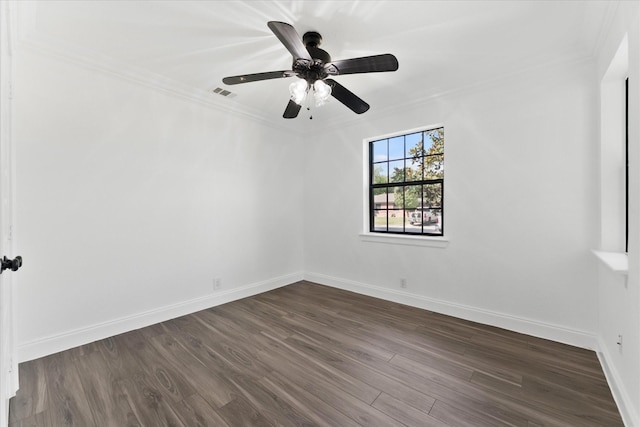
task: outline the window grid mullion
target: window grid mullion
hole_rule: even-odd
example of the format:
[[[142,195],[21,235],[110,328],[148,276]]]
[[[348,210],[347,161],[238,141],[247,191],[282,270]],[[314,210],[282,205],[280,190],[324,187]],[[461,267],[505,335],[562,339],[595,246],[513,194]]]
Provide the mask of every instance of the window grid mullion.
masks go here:
[[[444,191],[444,175],[440,178],[425,178],[427,160],[440,156],[444,159],[444,149],[427,154],[426,141],[430,141],[429,149],[434,148],[438,140],[433,140],[433,135],[444,138],[444,128],[437,128],[421,131],[415,146],[416,150],[412,156],[407,152],[408,137],[415,134],[408,134],[402,135],[402,159],[395,155],[392,160],[391,141],[395,138],[394,151],[398,149],[398,137],[388,138],[369,142],[369,191],[370,209],[369,216],[370,224],[369,228],[373,232],[404,234],[443,235]],[[417,193],[419,206],[414,213],[409,214],[412,218],[417,217],[418,209],[420,213],[420,228],[407,230],[407,205],[412,206],[414,202],[407,203],[407,198],[412,199],[409,190],[411,186],[420,187]],[[415,177],[414,170],[408,171],[410,161],[414,164],[414,158],[421,162],[420,179],[415,181],[407,180]],[[432,199],[434,190],[426,191],[427,186],[439,183],[439,201]],[[378,143],[378,154],[386,153],[386,159],[382,161],[374,161],[374,143]],[[384,213],[384,229],[376,229],[376,219],[380,213]],[[432,223],[435,214],[436,232],[426,231],[425,222]],[[402,206],[397,205],[394,197],[393,207],[390,201],[391,195],[400,195],[402,199]],[[376,175],[376,167],[383,166],[386,170],[386,175]],[[378,190],[383,190],[384,198],[375,195]],[[383,182],[373,182],[377,176],[383,177]],[[390,182],[395,174],[397,180],[400,175],[400,182]],[[376,196],[380,202],[379,210],[376,205]],[[401,218],[401,227],[396,218],[398,214]],[[399,165],[402,170],[395,166],[392,171],[392,164]],[[442,145],[445,141],[441,139],[439,141]],[[398,189],[390,192],[390,188]],[[380,153],[380,149],[386,150]],[[384,199],[384,207],[381,206]],[[383,225],[379,223],[378,227]]]

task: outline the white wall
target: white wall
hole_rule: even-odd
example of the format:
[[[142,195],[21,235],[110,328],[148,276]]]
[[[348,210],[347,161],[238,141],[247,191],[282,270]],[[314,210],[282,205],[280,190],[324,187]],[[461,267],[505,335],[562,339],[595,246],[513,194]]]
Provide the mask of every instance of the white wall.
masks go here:
[[[15,88],[15,134],[17,150],[17,187],[18,249],[24,260],[17,300],[17,331],[20,360],[25,360],[134,328],[298,280],[302,277],[302,184],[299,146],[292,137],[277,130],[231,118],[228,114],[105,74],[37,53],[26,48],[18,52]],[[213,277],[222,279],[221,291],[213,292]]]
[[[599,322],[597,330],[602,363],[627,426],[640,426],[640,217],[640,124],[637,119],[640,115],[640,3],[636,2],[621,2],[617,9],[609,32],[597,54],[597,80],[593,85],[606,91],[611,82],[601,84],[618,49],[626,35],[628,43],[629,108],[629,163],[630,167],[629,190],[629,225],[628,278],[614,273],[603,264],[599,266],[598,281],[598,310]],[[601,197],[603,204],[611,203],[611,195],[616,193],[615,183],[607,183],[609,171],[603,166],[601,170],[603,185]],[[605,130],[610,128],[612,110],[606,103],[609,99],[604,96],[601,102],[604,118],[601,125]],[[609,243],[616,238],[605,234],[615,227],[604,226],[600,250],[617,250]],[[603,152],[610,149],[610,132],[604,131],[600,142]],[[618,333],[623,335],[623,346],[617,345]],[[603,215],[602,221],[614,222]]]
[[[597,241],[597,142],[595,118],[594,63],[585,62],[552,67],[543,67],[465,92],[426,100],[402,111],[375,111],[386,106],[373,106],[361,125],[319,136],[315,144],[306,146],[305,207],[305,275],[311,280],[586,347],[595,347],[597,301],[596,262],[589,251]],[[363,230],[363,139],[442,122],[445,129],[445,237],[450,240],[446,248],[424,247],[365,242],[358,236]],[[400,289],[400,278],[407,278],[407,290]]]

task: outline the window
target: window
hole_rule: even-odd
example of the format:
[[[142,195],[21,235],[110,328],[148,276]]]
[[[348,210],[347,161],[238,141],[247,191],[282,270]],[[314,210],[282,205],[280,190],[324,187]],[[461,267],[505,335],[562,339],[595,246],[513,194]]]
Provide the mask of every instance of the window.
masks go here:
[[[629,49],[626,35],[621,42],[602,79],[600,86],[600,163],[599,167],[600,187],[600,240],[598,250],[622,254],[626,252],[628,248],[629,173],[628,166],[628,112],[628,103]]]
[[[371,232],[383,233],[443,236],[444,141],[444,127],[438,127],[372,141],[369,142],[369,228]]]

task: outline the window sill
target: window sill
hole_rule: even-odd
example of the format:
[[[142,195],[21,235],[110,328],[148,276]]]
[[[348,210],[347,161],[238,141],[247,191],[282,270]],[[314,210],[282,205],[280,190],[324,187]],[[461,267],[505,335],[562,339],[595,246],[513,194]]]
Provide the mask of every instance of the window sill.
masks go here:
[[[628,257],[626,253],[613,252],[609,252],[599,251],[593,250],[594,255],[605,265],[612,271],[617,274],[626,276],[628,272]]]
[[[403,245],[429,247],[443,248],[447,247],[449,240],[440,236],[436,237],[426,236],[414,236],[394,234],[372,233],[365,232],[360,234],[360,240],[366,242]]]

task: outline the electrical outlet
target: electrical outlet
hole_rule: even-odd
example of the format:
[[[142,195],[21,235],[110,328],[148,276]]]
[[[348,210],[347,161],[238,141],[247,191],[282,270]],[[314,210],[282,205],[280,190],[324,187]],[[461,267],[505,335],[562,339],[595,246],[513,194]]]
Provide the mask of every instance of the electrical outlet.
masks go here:
[[[407,288],[407,280],[405,278],[401,278],[400,281],[400,287],[404,289]]]
[[[219,290],[222,286],[222,282],[221,278],[214,278],[213,283],[213,290]]]
[[[622,346],[623,342],[623,338],[622,334],[618,334],[618,336],[616,344],[620,346]]]

